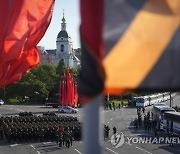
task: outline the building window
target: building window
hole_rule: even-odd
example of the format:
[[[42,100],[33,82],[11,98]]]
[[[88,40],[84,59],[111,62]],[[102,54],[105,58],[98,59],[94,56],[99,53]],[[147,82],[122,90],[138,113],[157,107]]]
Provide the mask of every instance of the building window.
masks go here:
[[[61,52],[64,52],[64,45],[62,43],[61,48]]]

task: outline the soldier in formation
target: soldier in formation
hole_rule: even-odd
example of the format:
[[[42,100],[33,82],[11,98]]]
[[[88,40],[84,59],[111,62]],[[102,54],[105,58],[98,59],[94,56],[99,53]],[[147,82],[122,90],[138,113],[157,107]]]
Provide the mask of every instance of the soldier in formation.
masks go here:
[[[80,140],[81,136],[82,124],[78,121],[77,117],[69,116],[58,116],[54,113],[48,112],[43,114],[42,116],[38,115],[33,115],[33,114],[29,112],[24,112],[26,113],[20,113],[19,116],[6,116],[0,117],[0,140],[1,138],[2,140],[4,136],[8,141],[8,142],[17,141],[21,142],[28,141],[56,141],[61,146],[65,145],[68,149],[72,145],[72,141],[75,140]]]

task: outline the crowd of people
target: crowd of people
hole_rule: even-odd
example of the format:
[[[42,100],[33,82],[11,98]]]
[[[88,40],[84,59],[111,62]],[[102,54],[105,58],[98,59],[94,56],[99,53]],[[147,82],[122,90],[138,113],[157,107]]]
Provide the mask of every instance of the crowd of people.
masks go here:
[[[81,137],[82,123],[78,121],[77,117],[69,116],[56,115],[55,113],[47,112],[42,115],[35,115],[30,112],[24,112],[19,114],[19,116],[1,116],[0,119],[0,139],[7,139],[8,142],[17,141],[21,142],[28,141],[38,141],[42,142],[47,141],[56,141],[60,147],[65,145],[68,149],[71,145],[72,147],[72,142],[75,140],[81,140]]]
[[[146,115],[145,110],[145,108],[137,108],[137,112],[138,118],[135,118],[134,123],[134,128],[137,129],[143,125],[145,130],[146,131],[151,132],[149,131],[154,131],[156,134],[158,130],[157,126],[157,122],[154,118],[153,120],[153,116],[152,112],[148,111]]]
[[[124,102],[122,101],[121,103],[117,104],[116,104],[113,102],[111,102],[111,103],[107,101],[107,102],[104,103],[104,109],[106,110],[111,109],[109,110],[114,110],[115,112],[116,108],[121,109],[119,108],[124,107]]]
[[[159,129],[160,129],[157,121],[155,120],[157,119],[153,119],[153,113],[149,111],[148,111],[146,115],[145,110],[145,108],[137,108],[137,112],[138,118],[135,118],[134,123],[134,128],[136,129],[140,128],[138,127],[144,128],[145,131],[154,133],[154,137],[159,138],[160,133]],[[173,143],[173,139],[174,135],[173,132],[169,131],[168,131],[166,135],[168,136],[166,137],[169,137],[170,142],[170,146],[174,146]],[[144,115],[144,118],[142,118],[142,115]],[[144,127],[141,127],[142,126]]]

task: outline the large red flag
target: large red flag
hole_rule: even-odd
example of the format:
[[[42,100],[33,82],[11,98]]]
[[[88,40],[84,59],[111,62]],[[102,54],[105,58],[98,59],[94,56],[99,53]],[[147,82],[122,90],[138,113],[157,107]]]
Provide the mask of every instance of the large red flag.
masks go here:
[[[67,82],[68,84],[67,79],[67,75],[65,75],[65,79],[64,82],[65,80],[64,84],[65,82],[64,86],[65,84],[64,89],[64,96],[65,100],[64,98],[64,104],[67,105],[68,105],[68,98],[67,100],[68,96],[68,93],[67,88],[68,90],[67,86]]]
[[[64,81],[61,81],[60,85],[61,83],[61,100],[60,101],[63,106],[64,104],[64,89],[63,91],[64,87]]]
[[[68,105],[71,105],[71,81],[70,76],[68,71],[67,74],[67,99]]]
[[[65,72],[67,73],[67,79],[66,77],[67,81],[67,104],[70,105],[71,105],[71,81],[70,77],[69,72]]]
[[[73,108],[75,106],[74,103],[74,96],[75,98],[74,93],[74,81],[72,77],[72,95],[71,100]]]
[[[22,75],[28,71],[31,68],[39,64],[39,52],[36,47],[36,46],[44,34],[46,30],[49,25],[51,19],[54,0],[0,0],[0,86],[8,85],[9,84],[20,79]]]
[[[74,106],[77,107],[78,105],[78,97],[77,84],[78,83],[74,82]]]
[[[59,103],[62,104],[62,84],[63,86],[62,82],[64,81],[60,81],[59,86]]]
[[[69,74],[69,91],[68,89],[69,96],[70,106],[73,106],[73,100],[74,94],[73,83],[73,79],[71,73],[67,73]]]
[[[61,98],[60,96],[60,101],[62,104],[63,105],[67,105],[75,107],[77,107],[77,102],[78,98],[77,87],[76,83],[73,78],[72,74],[69,72],[69,68],[67,68],[64,74],[62,81],[60,83],[60,89],[59,87],[60,93],[59,91]]]

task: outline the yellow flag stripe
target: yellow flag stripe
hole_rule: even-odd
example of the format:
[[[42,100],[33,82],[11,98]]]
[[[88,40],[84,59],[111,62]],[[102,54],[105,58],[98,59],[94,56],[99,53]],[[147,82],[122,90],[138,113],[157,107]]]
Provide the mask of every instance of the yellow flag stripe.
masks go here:
[[[157,13],[159,10],[159,8],[153,8],[152,2],[156,2],[151,0],[146,3],[142,9],[137,15],[127,30],[114,47],[104,59],[103,64],[105,69],[106,75],[105,87],[109,90],[112,89],[119,89],[124,88],[129,89],[133,89],[137,88],[142,81],[153,67],[165,49],[179,26],[179,21],[180,17],[179,12],[180,0],[165,0],[160,2],[167,2],[169,7],[166,14]],[[164,6],[159,4],[158,3],[159,7]],[[161,11],[166,8],[161,8],[160,7]],[[173,11],[170,14],[169,9]],[[152,10],[154,11],[147,11]]]

